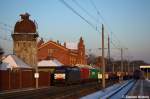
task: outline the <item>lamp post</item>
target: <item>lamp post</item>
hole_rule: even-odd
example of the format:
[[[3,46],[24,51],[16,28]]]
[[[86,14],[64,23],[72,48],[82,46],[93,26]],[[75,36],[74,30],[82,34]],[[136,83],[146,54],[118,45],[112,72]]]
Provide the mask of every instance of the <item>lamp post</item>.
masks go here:
[[[36,56],[35,56],[37,53],[36,49],[33,49],[33,53],[36,53],[34,54],[33,55],[33,66],[35,69],[34,78],[35,76],[35,87],[36,89],[40,86],[38,86],[38,82],[39,74],[38,69]]]
[[[105,64],[104,51],[104,27],[102,23],[102,87],[105,88]]]
[[[112,70],[114,74],[115,72],[115,67],[114,69],[115,63],[113,63],[113,69]]]

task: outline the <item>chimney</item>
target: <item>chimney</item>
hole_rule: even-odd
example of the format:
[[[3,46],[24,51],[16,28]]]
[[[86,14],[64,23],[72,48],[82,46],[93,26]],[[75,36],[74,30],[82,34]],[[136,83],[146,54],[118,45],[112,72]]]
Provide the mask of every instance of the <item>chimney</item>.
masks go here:
[[[57,44],[59,44],[59,40],[57,40]]]
[[[66,42],[64,42],[64,47],[66,47]]]

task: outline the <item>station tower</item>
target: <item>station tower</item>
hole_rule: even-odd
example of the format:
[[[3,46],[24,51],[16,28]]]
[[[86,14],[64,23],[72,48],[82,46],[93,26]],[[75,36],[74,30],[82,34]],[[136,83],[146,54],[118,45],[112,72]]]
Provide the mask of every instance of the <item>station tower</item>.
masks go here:
[[[81,36],[80,39],[80,40],[78,44],[78,63],[81,64],[86,64],[88,63],[84,60],[86,60],[85,57],[85,47],[84,42]]]
[[[31,20],[29,18],[30,15],[27,13],[23,14],[20,14],[21,18],[18,22],[17,21],[14,28],[14,32],[12,33],[13,43],[13,53],[20,58],[26,63],[32,66],[32,67],[37,66],[37,42],[38,34],[36,30],[36,26],[35,22],[34,22]]]

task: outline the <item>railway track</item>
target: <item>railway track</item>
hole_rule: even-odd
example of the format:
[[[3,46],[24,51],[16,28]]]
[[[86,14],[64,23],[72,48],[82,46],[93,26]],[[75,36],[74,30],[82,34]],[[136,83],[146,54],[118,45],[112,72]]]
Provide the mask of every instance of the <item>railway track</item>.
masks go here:
[[[71,94],[71,91],[75,91],[79,89],[89,87],[95,86],[98,84],[93,83],[89,84],[91,83],[88,84],[80,85],[64,86],[66,87],[60,86],[62,87],[58,86],[60,87],[56,86],[56,88],[54,85],[54,87],[39,89],[35,90],[31,90],[18,92],[12,93],[0,94],[0,99],[56,99],[54,98],[59,97],[65,95],[70,92]]]
[[[86,95],[97,91],[102,89],[102,86],[101,88],[100,83],[95,83],[97,84],[92,84],[78,85],[78,86],[73,88],[69,90],[66,90],[65,92],[59,93],[61,94],[54,96],[56,95],[54,95],[50,97],[44,99],[79,99],[81,97]],[[105,85],[110,86],[115,83],[113,82],[107,82],[108,83]]]
[[[34,90],[23,91],[19,92],[12,93],[0,94],[0,99],[71,99],[69,98],[73,99],[77,99],[80,98],[80,97],[91,93],[97,91],[101,89],[100,84],[101,83],[90,83],[86,84],[78,85],[67,86],[63,86],[59,87],[57,86],[46,88]],[[112,82],[110,83],[111,82],[107,83],[107,86],[109,86],[113,84]]]
[[[107,94],[99,98],[102,99],[120,99],[125,98],[129,91],[132,89],[136,82],[136,80],[129,80],[129,81],[120,86],[114,90]]]

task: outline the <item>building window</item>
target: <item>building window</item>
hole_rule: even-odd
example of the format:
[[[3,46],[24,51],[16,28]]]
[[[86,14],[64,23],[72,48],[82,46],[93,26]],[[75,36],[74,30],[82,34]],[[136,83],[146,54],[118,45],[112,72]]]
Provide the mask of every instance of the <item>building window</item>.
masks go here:
[[[23,43],[23,47],[25,47],[26,43],[24,41]]]
[[[28,47],[31,47],[31,43],[28,43]]]
[[[17,47],[19,47],[19,42],[17,42]]]
[[[80,55],[83,56],[83,53],[81,51]]]

